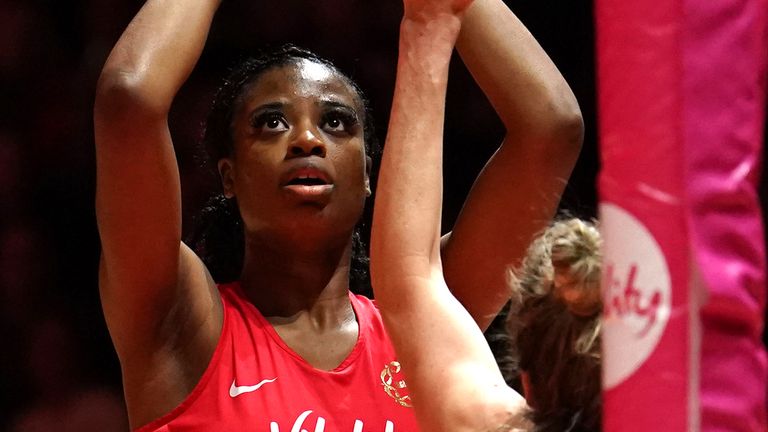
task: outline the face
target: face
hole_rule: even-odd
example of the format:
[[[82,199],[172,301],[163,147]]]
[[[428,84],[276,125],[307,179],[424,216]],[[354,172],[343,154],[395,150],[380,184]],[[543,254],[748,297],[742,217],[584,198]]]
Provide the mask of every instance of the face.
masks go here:
[[[308,241],[317,237],[327,240],[327,236],[349,236],[361,215],[366,196],[370,194],[368,175],[370,163],[365,154],[363,134],[364,108],[357,94],[344,78],[327,66],[308,60],[298,60],[291,64],[269,70],[246,88],[235,109],[231,126],[234,144],[234,154],[218,162],[226,197],[236,197],[247,234],[281,238],[291,236]]]
[[[593,287],[584,286],[573,283],[568,276],[562,275],[556,275],[554,283],[556,290],[555,295],[563,300],[571,312],[579,316],[590,316],[599,311],[601,303],[601,295],[600,290]]]

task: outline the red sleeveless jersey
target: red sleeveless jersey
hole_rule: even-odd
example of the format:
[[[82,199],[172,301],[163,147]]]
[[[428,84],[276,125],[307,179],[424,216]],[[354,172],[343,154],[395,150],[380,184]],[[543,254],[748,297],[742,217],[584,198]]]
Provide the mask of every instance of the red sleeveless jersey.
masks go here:
[[[168,414],[140,428],[138,432],[211,431],[299,432],[418,432],[405,385],[391,342],[385,331],[379,311],[370,299],[349,294],[359,325],[358,341],[349,355],[336,369],[329,371],[315,369],[287,346],[257,309],[247,300],[238,283],[219,286],[224,310],[224,321],[221,336],[210,363],[199,382],[183,403]]]

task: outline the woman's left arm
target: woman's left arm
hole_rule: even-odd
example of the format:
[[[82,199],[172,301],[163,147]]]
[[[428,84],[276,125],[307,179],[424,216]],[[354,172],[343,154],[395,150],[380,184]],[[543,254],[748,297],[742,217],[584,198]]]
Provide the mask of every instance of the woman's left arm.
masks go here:
[[[486,328],[509,297],[506,281],[506,267],[518,264],[534,235],[547,226],[557,208],[561,196],[579,153],[583,136],[583,122],[578,104],[570,88],[554,64],[525,27],[501,0],[476,0],[466,12],[457,43],[461,57],[500,117],[506,129],[506,135],[501,146],[478,177],[450,234],[443,240],[442,257],[447,285],[470,313],[482,329]]]

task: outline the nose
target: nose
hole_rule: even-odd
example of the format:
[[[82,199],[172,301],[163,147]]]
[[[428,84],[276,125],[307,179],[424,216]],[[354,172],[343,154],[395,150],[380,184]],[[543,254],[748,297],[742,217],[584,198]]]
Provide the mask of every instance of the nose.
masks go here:
[[[303,128],[289,145],[288,154],[289,157],[315,156],[324,157],[326,156],[326,145],[311,128]]]

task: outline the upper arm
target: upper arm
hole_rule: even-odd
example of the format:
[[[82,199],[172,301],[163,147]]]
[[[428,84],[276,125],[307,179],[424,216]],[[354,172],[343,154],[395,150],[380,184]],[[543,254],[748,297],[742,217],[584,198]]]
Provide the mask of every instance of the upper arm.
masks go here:
[[[132,428],[143,425],[169,412],[183,401],[198,382],[213,355],[223,324],[223,306],[216,286],[199,258],[182,242],[178,262],[174,267],[178,275],[176,284],[172,287],[133,286],[127,279],[112,276],[108,263],[102,255],[100,274],[100,292],[106,321],[121,364],[125,399]],[[134,295],[147,295],[141,302]],[[157,301],[164,296],[171,299]]]
[[[481,328],[485,329],[508,299],[510,293],[506,280],[508,268],[519,264],[534,236],[548,225],[558,206],[561,195],[567,183],[576,155],[572,150],[560,154],[546,150],[556,148],[547,142],[518,144],[506,142],[493,156],[476,180],[456,222],[451,233],[443,238],[442,251],[445,277],[454,294],[470,312]]]
[[[457,45],[463,60],[497,112],[507,131],[504,141],[480,174],[472,188],[450,236],[443,243],[442,255],[446,280],[454,293],[484,330],[509,297],[506,281],[506,268],[519,263],[535,234],[547,226],[555,212],[581,147],[583,132],[583,122],[577,102],[564,78],[530,33],[501,0],[476,0],[467,13]]]
[[[431,278],[414,276],[386,282],[376,289],[386,290],[391,282],[414,294],[396,303],[390,303],[379,306],[400,360],[419,423],[423,430],[460,432],[515,430],[501,428],[508,423],[521,424],[526,405],[522,397],[506,385],[493,356],[480,330],[470,315],[452,295],[442,279],[440,272],[436,270]]]
[[[103,307],[118,353],[152,346],[164,336],[155,331],[181,301],[195,307],[205,307],[204,300],[208,283],[197,278],[189,279],[189,275],[205,272],[203,264],[190,251],[184,252],[181,240],[181,203],[180,180],[173,147],[167,125],[167,112],[153,104],[151,96],[132,86],[128,77],[106,71],[99,83],[94,113],[97,170],[96,213],[102,248],[100,271],[100,287]],[[186,295],[179,295],[181,287]]]
[[[221,0],[205,0],[186,2],[147,0],[121,36],[107,60],[97,84],[94,117],[97,171],[96,176],[96,215],[102,246],[100,289],[111,332],[130,335],[115,341],[119,352],[124,342],[140,348],[157,336],[151,330],[168,318],[173,310],[211,306],[207,294],[212,283],[191,283],[205,270],[201,261],[181,245],[181,197],[179,173],[167,123],[169,110],[176,94],[194,67],[201,53],[215,12]],[[196,322],[184,323],[194,327]]]
[[[132,88],[128,77],[104,73],[98,86],[94,112],[94,124],[96,148],[96,215],[102,246],[102,287],[113,291],[109,297],[127,309],[142,309],[142,303],[156,304],[161,301],[164,293],[170,294],[177,281],[181,233],[180,179],[167,123],[167,112],[151,109],[150,99],[139,90]]]

